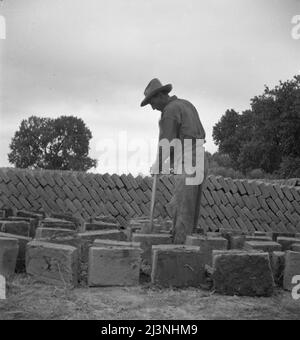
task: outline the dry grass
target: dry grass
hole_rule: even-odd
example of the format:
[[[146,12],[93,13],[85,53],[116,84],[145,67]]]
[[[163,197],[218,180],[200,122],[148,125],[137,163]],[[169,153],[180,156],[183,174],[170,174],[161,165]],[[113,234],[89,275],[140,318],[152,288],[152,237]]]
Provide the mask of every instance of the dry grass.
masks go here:
[[[273,298],[262,298],[230,297],[213,294],[207,291],[196,289],[186,289],[182,290],[168,289],[162,290],[150,287],[146,284],[136,287],[109,287],[92,289],[86,288],[80,288],[72,290],[45,285],[23,275],[19,275],[8,287],[8,299],[0,302],[0,320],[33,319],[96,319],[100,320],[111,319],[159,319],[163,320],[182,319],[268,319],[300,319],[300,301],[293,301],[289,292],[279,291]]]

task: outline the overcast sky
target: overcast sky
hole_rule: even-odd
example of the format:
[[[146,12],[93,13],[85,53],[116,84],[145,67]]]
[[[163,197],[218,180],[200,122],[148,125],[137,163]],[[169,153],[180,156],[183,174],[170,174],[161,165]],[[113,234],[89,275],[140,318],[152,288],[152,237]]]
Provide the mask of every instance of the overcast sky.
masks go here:
[[[158,121],[160,114],[149,106],[145,108],[140,107],[145,87],[152,78],[159,77],[164,84],[173,83],[173,94],[191,101],[196,107],[207,133],[206,149],[212,153],[217,149],[212,140],[212,129],[227,109],[234,108],[240,112],[248,108],[252,97],[263,92],[264,84],[274,86],[281,80],[290,79],[300,71],[300,41],[292,38],[292,18],[300,12],[300,0],[292,0],[102,0],[3,0],[0,4],[0,14],[6,18],[6,40],[0,40],[1,75],[0,132],[0,166],[10,166],[7,159],[10,141],[22,120],[32,115],[55,117],[62,115],[74,115],[83,119],[93,133],[90,156],[99,160],[98,172],[142,172],[146,174],[154,159],[142,159],[138,165],[132,160],[126,167],[126,133],[132,157],[136,143],[143,141],[153,149],[158,135]],[[109,139],[122,145],[119,155],[122,164],[116,169],[106,160],[102,148]]]

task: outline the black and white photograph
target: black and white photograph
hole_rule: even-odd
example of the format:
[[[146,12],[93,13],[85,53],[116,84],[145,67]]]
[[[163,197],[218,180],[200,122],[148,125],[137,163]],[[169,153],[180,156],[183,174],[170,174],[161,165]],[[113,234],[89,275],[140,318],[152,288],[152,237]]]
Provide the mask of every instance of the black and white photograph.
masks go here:
[[[200,336],[202,320],[300,320],[300,0],[0,0],[0,320],[95,320],[98,336],[148,337],[165,336]]]

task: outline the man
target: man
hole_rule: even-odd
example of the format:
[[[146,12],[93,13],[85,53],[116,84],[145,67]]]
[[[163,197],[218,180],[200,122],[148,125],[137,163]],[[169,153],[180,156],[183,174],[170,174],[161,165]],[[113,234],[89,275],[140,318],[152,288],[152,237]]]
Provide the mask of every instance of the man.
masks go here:
[[[159,147],[164,140],[167,140],[170,144],[173,140],[178,142],[173,145],[181,145],[182,148],[175,147],[175,153],[161,153],[159,148],[156,160],[151,169],[152,174],[159,174],[164,164],[168,157],[169,167],[174,167],[175,175],[175,189],[173,197],[170,203],[173,217],[173,243],[177,244],[181,244],[185,243],[186,237],[196,231],[200,210],[200,205],[202,190],[202,184],[207,174],[207,165],[204,161],[204,149],[202,145],[205,141],[205,132],[202,125],[196,108],[189,102],[183,99],[179,99],[175,96],[170,97],[169,94],[172,89],[172,84],[164,85],[157,79],[153,79],[146,88],[144,93],[145,97],[141,104],[142,107],[148,104],[151,104],[153,110],[157,110],[161,112],[161,118],[159,122]],[[193,181],[197,172],[203,175],[200,181]],[[190,147],[185,148],[184,145],[190,140]],[[196,162],[196,168],[192,168],[192,160]],[[199,154],[202,161],[197,162],[197,158]],[[194,174],[190,171],[194,169]]]

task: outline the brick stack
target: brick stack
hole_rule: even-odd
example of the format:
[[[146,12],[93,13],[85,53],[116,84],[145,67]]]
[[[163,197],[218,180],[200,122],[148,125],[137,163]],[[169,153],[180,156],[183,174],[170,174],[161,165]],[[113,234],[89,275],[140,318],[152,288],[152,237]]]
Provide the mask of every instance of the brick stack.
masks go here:
[[[152,185],[152,178],[139,176],[135,178],[131,175],[105,175],[66,171],[26,170],[7,168],[0,168],[0,209],[7,208],[20,209],[45,213],[68,214],[78,219],[82,222],[92,219],[99,215],[109,215],[115,218],[121,226],[126,227],[130,219],[141,216],[149,216]],[[199,225],[204,231],[215,231],[221,228],[231,229],[248,233],[257,231],[268,232],[273,231],[290,233],[300,232],[300,188],[298,179],[291,182],[294,186],[279,185],[276,181],[272,184],[261,181],[235,180],[218,176],[208,176],[203,193]],[[155,216],[165,218],[171,216],[168,204],[172,196],[175,179],[171,176],[161,176],[158,183]]]

